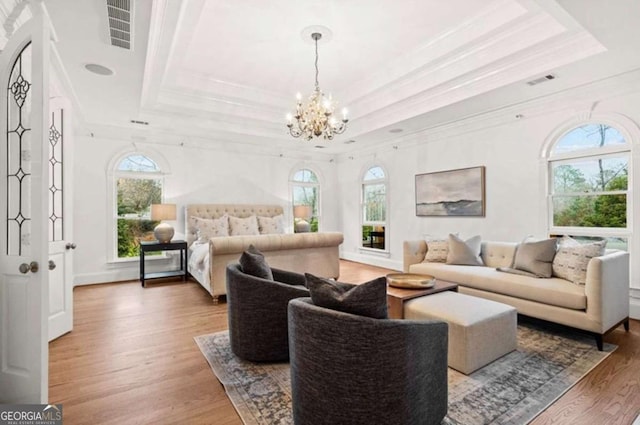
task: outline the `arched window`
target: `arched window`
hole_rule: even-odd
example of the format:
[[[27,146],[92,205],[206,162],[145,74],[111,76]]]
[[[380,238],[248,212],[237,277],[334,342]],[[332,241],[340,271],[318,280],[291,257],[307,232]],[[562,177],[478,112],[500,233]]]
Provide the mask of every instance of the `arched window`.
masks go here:
[[[163,173],[157,162],[145,154],[139,153],[130,153],[120,159],[115,165],[113,172],[113,183],[115,199],[113,203],[114,231],[114,258],[121,259],[138,257],[140,240],[154,240],[153,229],[158,223],[150,219],[151,204],[157,204],[162,203],[163,195]]]
[[[294,232],[319,232],[320,210],[320,182],[316,173],[308,168],[303,168],[295,171],[292,176],[290,181],[291,187],[294,222]]]
[[[627,249],[628,233],[628,219],[631,215],[629,168],[630,158],[630,144],[618,129],[602,123],[589,123],[570,130],[561,135],[553,145],[550,151],[548,160],[549,182],[550,233],[556,235],[568,234],[580,239],[586,240],[596,237],[608,238],[607,248]]]
[[[376,165],[367,169],[364,174],[362,182],[362,247],[386,251],[388,229],[387,222],[387,177],[382,167]]]

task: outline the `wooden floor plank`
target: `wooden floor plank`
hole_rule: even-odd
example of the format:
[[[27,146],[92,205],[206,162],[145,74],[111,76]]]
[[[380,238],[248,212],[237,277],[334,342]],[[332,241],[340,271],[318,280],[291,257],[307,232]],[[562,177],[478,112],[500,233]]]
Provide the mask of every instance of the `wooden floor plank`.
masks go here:
[[[241,421],[193,339],[199,335],[216,332],[227,328],[226,304],[213,305],[210,296],[195,282],[150,283],[143,289],[138,281],[78,287],[74,289],[74,331],[50,343],[49,394],[51,403],[63,403],[64,424],[171,424],[180,423],[199,424],[240,425]],[[604,339],[619,346],[618,350],[538,417],[532,424],[631,424],[640,410],[640,323],[632,320],[630,332],[617,329]],[[386,274],[389,270],[341,260],[341,281],[361,283]]]

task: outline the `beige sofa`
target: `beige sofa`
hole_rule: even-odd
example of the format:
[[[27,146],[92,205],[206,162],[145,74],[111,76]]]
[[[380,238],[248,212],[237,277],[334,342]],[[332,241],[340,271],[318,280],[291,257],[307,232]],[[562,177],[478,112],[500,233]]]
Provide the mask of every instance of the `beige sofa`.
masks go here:
[[[426,274],[459,284],[459,292],[504,303],[515,307],[520,314],[572,327],[590,332],[596,337],[598,348],[602,351],[603,335],[621,324],[628,330],[629,322],[629,254],[623,251],[609,250],[603,256],[590,259],[587,270],[586,285],[582,286],[560,278],[554,277],[548,279],[525,276],[497,271],[496,267],[511,267],[518,244],[507,242],[482,242],[481,255],[485,266],[448,265],[444,263],[423,262],[428,248],[424,240],[404,241],[404,272]]]
[[[247,236],[227,236],[210,238],[208,244],[208,260],[204,271],[193,268],[190,261],[189,273],[213,296],[214,303],[218,302],[219,297],[226,294],[226,266],[230,263],[237,262],[241,254],[252,244],[262,252],[271,267],[302,273],[306,272],[329,278],[339,278],[339,246],[343,241],[343,234],[338,232],[321,232],[323,233],[266,234]],[[253,215],[265,217],[272,217],[283,214],[283,207],[275,205],[229,204],[191,204],[186,207],[185,222],[186,240],[190,249],[198,238],[197,231],[189,217],[218,218],[225,214],[236,217],[245,218]]]

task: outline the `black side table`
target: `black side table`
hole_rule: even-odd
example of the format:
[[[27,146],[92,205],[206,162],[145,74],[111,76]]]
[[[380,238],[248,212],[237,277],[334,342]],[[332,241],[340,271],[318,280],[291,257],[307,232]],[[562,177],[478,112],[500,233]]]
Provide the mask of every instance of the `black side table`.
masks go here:
[[[140,241],[140,278],[142,286],[145,287],[145,279],[150,279],[177,276],[182,276],[184,282],[187,278],[187,242],[182,240],[174,240],[167,243],[163,243],[158,241]],[[171,250],[180,250],[180,269],[178,270],[149,273],[145,273],[145,253],[149,252],[166,251],[170,251]]]

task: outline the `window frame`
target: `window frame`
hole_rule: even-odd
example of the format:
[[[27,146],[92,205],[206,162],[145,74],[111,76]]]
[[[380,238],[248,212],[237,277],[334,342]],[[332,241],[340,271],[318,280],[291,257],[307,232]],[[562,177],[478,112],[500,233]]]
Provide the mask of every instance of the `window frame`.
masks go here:
[[[107,208],[107,216],[106,220],[108,232],[107,233],[108,252],[107,263],[122,263],[139,262],[140,256],[124,257],[118,257],[118,222],[117,203],[118,187],[117,182],[119,178],[160,179],[162,186],[161,202],[166,202],[166,181],[165,177],[171,173],[169,164],[163,156],[153,150],[147,149],[131,149],[120,153],[112,158],[108,165],[107,174],[108,193]],[[144,156],[153,161],[158,166],[158,171],[151,172],[139,171],[119,170],[118,168],[122,161],[131,156],[139,155]],[[168,257],[164,254],[156,256],[149,257],[148,260],[166,259]]]
[[[295,199],[294,197],[295,187],[301,187],[308,188],[306,187],[317,188],[317,196],[315,208],[316,208],[316,215],[312,216],[316,218],[318,223],[317,231],[311,233],[317,233],[322,231],[322,196],[321,192],[322,186],[322,177],[316,169],[307,165],[300,165],[293,168],[290,174],[289,181],[289,193],[291,218],[289,222],[294,232],[295,230],[295,218],[293,215],[293,209],[295,205]],[[312,172],[318,182],[307,182],[295,179],[296,174],[306,170]]]
[[[362,169],[360,181],[360,198],[359,221],[360,225],[358,234],[362,236],[362,230],[364,226],[380,226],[384,227],[384,248],[382,249],[363,246],[362,241],[360,241],[359,250],[364,253],[373,254],[390,255],[389,244],[389,222],[390,205],[389,198],[389,175],[387,169],[381,164],[375,161]],[[385,221],[370,221],[366,219],[365,187],[372,185],[379,185],[383,183],[385,190]],[[372,168],[380,168],[384,174],[383,178],[365,180],[368,173]]]
[[[622,125],[602,119],[584,121],[577,121],[563,127],[563,131],[558,132],[549,139],[548,147],[546,153],[546,179],[547,227],[549,235],[564,235],[602,237],[606,238],[613,237],[626,238],[628,248],[631,242],[633,231],[633,165],[632,144],[630,136]],[[559,164],[569,164],[591,159],[602,159],[614,157],[626,157],[628,177],[626,190],[566,193],[562,196],[576,196],[587,197],[591,196],[623,194],[626,196],[626,227],[593,227],[571,226],[555,226],[554,221],[554,197],[559,196],[554,193],[553,166]],[[580,127],[593,124],[598,125],[606,125],[613,128],[624,137],[625,144],[613,145],[606,145],[602,147],[594,147],[555,154],[553,152],[556,145],[569,133]]]

